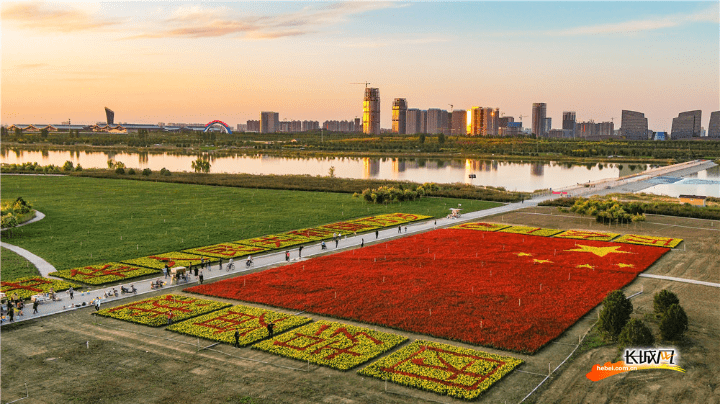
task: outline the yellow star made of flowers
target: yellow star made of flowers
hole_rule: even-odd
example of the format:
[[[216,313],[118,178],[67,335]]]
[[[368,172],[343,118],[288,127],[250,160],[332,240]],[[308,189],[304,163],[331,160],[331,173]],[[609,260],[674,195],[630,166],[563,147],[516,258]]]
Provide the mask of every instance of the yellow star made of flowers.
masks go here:
[[[521,253],[516,253],[516,255],[520,257],[525,256],[532,256],[532,254],[523,252],[519,252]]]
[[[581,264],[583,265],[578,265],[577,268],[583,268],[594,269],[594,267],[592,265],[588,264]]]
[[[634,264],[617,263],[616,265],[622,268],[628,267],[633,268],[634,266]]]
[[[578,248],[573,249],[569,250],[564,250],[566,251],[581,252],[585,252],[592,253],[600,257],[603,257],[609,254],[614,253],[632,253],[627,251],[619,251],[617,250],[623,246],[600,247],[596,247],[584,245],[577,245]]]
[[[549,260],[537,259],[532,260],[536,263],[551,263],[553,262]]]

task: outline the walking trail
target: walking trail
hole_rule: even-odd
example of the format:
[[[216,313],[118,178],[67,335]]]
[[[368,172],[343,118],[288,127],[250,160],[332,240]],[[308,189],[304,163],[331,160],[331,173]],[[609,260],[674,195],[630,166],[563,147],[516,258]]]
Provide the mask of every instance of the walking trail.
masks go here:
[[[380,230],[376,239],[373,232],[343,237],[336,249],[333,243],[327,243],[328,250],[322,250],[320,243],[303,245],[302,258],[298,257],[298,248],[290,249],[291,261],[295,262],[335,250],[339,251],[360,246],[363,242],[368,244],[428,231],[437,228],[449,227],[460,222],[471,221],[524,208],[537,206],[540,202],[559,197],[548,193],[520,203],[512,203],[494,208],[462,214],[460,219],[439,218],[426,221],[403,225],[402,234],[398,234],[397,227]],[[563,189],[567,196],[589,196],[596,193],[604,193],[614,190],[616,192],[631,183],[643,182],[655,176],[679,173],[686,175],[712,167],[715,163],[704,161],[695,161],[647,171],[641,175],[596,182],[596,185],[602,183],[602,187],[587,186],[583,184]],[[120,294],[120,284],[111,287],[97,288],[86,291],[75,291],[72,301],[67,292],[58,293],[59,300],[46,302],[40,305],[38,314],[26,314],[15,321],[22,321],[54,314],[83,307],[92,306],[92,301],[97,298],[101,299],[102,305],[132,296]],[[226,262],[221,269],[217,264],[204,271],[204,279],[208,281],[224,277],[231,277],[243,272],[272,267],[285,262],[285,250],[254,257],[254,264],[248,269],[244,260],[235,260],[235,269],[228,271]],[[3,243],[2,247],[8,248],[31,261],[40,271],[43,276],[55,271],[54,267],[41,258],[21,248]],[[133,285],[137,290],[136,296],[157,291],[149,286],[158,279],[165,280],[163,276],[155,278],[126,282],[123,286]],[[177,285],[169,285],[163,288],[168,292],[175,291],[198,283],[191,275],[191,281]],[[676,278],[664,277],[663,279],[682,281],[720,288],[719,284]],[[117,289],[119,297],[104,297],[105,292]]]

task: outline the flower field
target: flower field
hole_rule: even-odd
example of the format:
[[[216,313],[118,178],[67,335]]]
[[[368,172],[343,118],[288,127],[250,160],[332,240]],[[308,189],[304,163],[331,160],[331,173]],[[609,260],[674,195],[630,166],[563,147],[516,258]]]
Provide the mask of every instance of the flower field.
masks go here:
[[[150,268],[162,269],[167,264],[170,268],[180,266],[188,267],[191,265],[200,265],[202,257],[198,255],[181,252],[168,252],[170,253],[159,254],[123,261],[122,263],[133,265],[138,265]],[[205,262],[217,262],[218,259],[210,257],[205,257]]]
[[[650,236],[636,235],[630,234],[626,234],[614,240],[614,242],[644,245],[674,248],[683,241],[682,239]]]
[[[268,336],[267,324],[274,323],[274,333],[280,333],[292,328],[311,322],[311,318],[290,315],[269,310],[246,306],[238,305],[204,315],[171,325],[166,329],[176,332],[231,344],[235,343],[234,331],[239,330],[239,346],[246,346],[254,343]]]
[[[234,243],[257,247],[260,247],[266,250],[270,250],[289,247],[310,242],[315,240],[314,238],[310,238],[303,235],[283,233],[284,234],[272,235],[268,235],[254,238],[235,241]]]
[[[11,281],[0,281],[0,292],[5,293],[8,298],[12,298],[14,294],[17,294],[20,299],[28,299],[32,296],[37,294],[49,292],[50,288],[53,288],[55,292],[62,291],[70,288],[71,287],[78,287],[75,284],[68,282],[50,279],[38,276],[27,277],[17,278]]]
[[[606,241],[610,241],[614,239],[620,235],[616,233],[595,232],[593,231],[569,230],[556,235],[553,237],[561,238],[576,239],[585,240]]]
[[[511,227],[510,225],[500,224],[495,223],[473,222],[468,222],[470,223],[465,223],[457,225],[452,227],[454,229],[482,230],[485,231],[499,231],[499,230]]]
[[[506,228],[504,228],[497,231],[501,232],[519,234],[531,235],[549,237],[563,232],[563,230],[532,227],[526,226],[511,226]]]
[[[141,324],[155,327],[166,325],[168,312],[172,311],[174,322],[180,321],[204,314],[230,306],[230,304],[180,295],[167,294],[111,308],[99,310],[96,314],[103,316]]]
[[[97,285],[123,280],[130,279],[146,275],[158,273],[158,270],[114,262],[87,266],[86,267],[63,270],[51,273],[50,275],[88,284]]]
[[[417,340],[396,352],[373,363],[357,372],[361,375],[374,377],[400,384],[468,400],[474,399],[523,362],[522,360],[435,342]]]
[[[207,257],[227,259],[240,257],[259,253],[267,251],[269,249],[261,247],[244,245],[233,243],[222,243],[214,245],[184,250],[182,252],[198,255],[202,257]]]
[[[369,360],[383,353],[404,342],[407,338],[397,335],[375,331],[365,328],[327,321],[318,321],[253,345],[253,349],[256,349],[291,358],[307,361],[340,370],[348,370]]]
[[[560,334],[603,300],[608,292],[623,287],[670,249],[630,244],[459,229],[440,229],[429,232],[246,275],[210,284],[198,285],[185,291],[264,304],[375,324],[481,345],[522,352],[535,352]]]

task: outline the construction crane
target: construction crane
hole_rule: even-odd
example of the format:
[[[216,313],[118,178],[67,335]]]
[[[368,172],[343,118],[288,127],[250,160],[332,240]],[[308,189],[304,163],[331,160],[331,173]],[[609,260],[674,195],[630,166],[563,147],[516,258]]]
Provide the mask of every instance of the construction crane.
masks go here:
[[[349,83],[352,84],[364,84],[366,88],[367,88],[369,84],[372,84],[368,82],[361,82],[359,83]]]
[[[519,115],[519,119],[521,123],[522,122],[522,118],[524,117],[528,117],[528,115]]]
[[[453,110],[454,105],[452,104],[448,104],[450,107],[450,112],[454,111]]]

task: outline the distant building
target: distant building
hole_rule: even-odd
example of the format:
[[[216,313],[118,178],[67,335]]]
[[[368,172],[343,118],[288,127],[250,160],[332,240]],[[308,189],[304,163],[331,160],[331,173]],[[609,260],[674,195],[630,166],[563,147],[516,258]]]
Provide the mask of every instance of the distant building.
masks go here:
[[[395,98],[392,109],[392,132],[399,134],[406,134],[406,123],[407,103],[406,99],[402,98]]]
[[[499,128],[499,136],[518,136],[523,134],[522,122],[508,122],[506,127]]]
[[[447,128],[448,124],[448,112],[444,110],[433,108],[427,109],[427,123],[426,132],[429,134],[435,134],[446,133]]]
[[[672,124],[671,137],[672,140],[688,139],[700,137],[701,119],[701,110],[694,110],[680,113],[677,118],[673,118]]]
[[[362,119],[360,118],[355,118],[354,123],[354,131],[357,132],[362,132],[363,130]]]
[[[707,138],[720,139],[720,111],[716,111],[711,113],[710,118],[707,134]]]
[[[236,125],[237,129],[237,132],[246,132],[247,130],[247,124],[238,124]]]
[[[380,134],[380,103],[379,88],[366,88],[363,105],[363,133],[368,134],[376,135]]]
[[[548,133],[547,137],[552,138],[562,138],[566,139],[568,138],[572,138],[572,132],[571,130],[563,129],[551,129]]]
[[[301,122],[301,131],[304,132],[315,130],[319,130],[320,126],[318,121],[310,121],[306,120]]]
[[[704,196],[690,195],[680,195],[679,198],[679,202],[684,204],[687,203],[691,205],[704,207],[705,205],[706,207],[706,197]]]
[[[563,114],[562,129],[571,131],[571,136],[573,139],[576,135],[576,111],[564,111]]]
[[[533,103],[532,110],[532,133],[538,136],[545,136],[546,115],[547,103]]]
[[[470,136],[483,136],[483,131],[485,116],[483,107],[473,107],[468,111],[467,124],[467,129],[466,134]]]
[[[656,132],[654,136],[654,140],[659,141],[663,141],[667,140],[667,136],[666,132]]]
[[[422,133],[422,121],[423,115],[421,110],[414,108],[406,110],[406,134],[413,134]]]
[[[514,122],[514,117],[510,116],[506,116],[504,117],[500,117],[498,120],[498,128],[505,128],[509,125],[507,124],[510,123]]]
[[[260,133],[274,133],[278,132],[280,128],[279,121],[279,113],[275,112],[261,112],[260,117]]]
[[[644,114],[639,112],[626,110],[622,110],[620,131],[622,136],[629,140],[648,140],[648,121]]]
[[[260,132],[260,121],[258,120],[248,120],[246,124],[246,131],[249,132]]]
[[[467,131],[467,115],[468,115],[466,110],[453,110],[451,120],[451,135],[466,135]]]
[[[545,120],[545,128],[544,128],[546,135],[552,128],[552,118],[550,117],[546,117]]]
[[[106,120],[108,125],[113,125],[114,123],[114,111],[106,107],[105,106]]]

